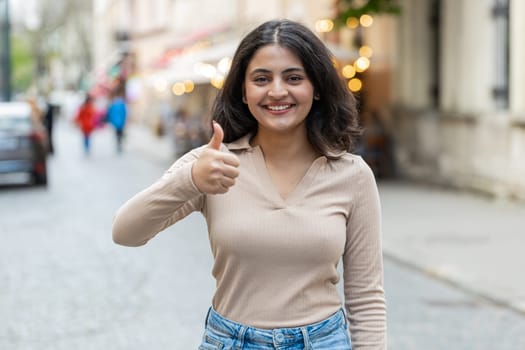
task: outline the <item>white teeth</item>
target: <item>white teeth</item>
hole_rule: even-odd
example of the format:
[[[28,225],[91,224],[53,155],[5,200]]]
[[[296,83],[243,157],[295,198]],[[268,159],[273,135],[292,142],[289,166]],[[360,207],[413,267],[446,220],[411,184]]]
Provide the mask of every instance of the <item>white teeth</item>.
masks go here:
[[[289,105],[283,105],[279,106],[267,106],[268,109],[275,111],[281,111],[289,108],[291,106]]]

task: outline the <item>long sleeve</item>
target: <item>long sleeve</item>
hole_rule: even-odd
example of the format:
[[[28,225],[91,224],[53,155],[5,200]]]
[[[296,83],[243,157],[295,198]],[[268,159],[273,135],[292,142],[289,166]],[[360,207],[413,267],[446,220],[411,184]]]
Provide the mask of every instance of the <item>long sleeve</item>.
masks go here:
[[[369,167],[361,159],[361,168],[359,172],[357,191],[351,209],[351,213],[347,225],[347,240],[343,257],[344,273],[345,306],[349,317],[352,343],[355,350],[386,350],[386,307],[383,284],[383,267],[381,237],[381,212],[378,192],[373,173]]]
[[[202,209],[204,196],[193,183],[191,172],[192,166],[200,153],[200,149],[195,149],[178,160],[167,170],[163,176],[149,187],[138,193],[121,206],[118,210],[114,218],[112,232],[113,239],[115,243],[127,246],[138,246],[143,245],[158,233],[194,211]]]

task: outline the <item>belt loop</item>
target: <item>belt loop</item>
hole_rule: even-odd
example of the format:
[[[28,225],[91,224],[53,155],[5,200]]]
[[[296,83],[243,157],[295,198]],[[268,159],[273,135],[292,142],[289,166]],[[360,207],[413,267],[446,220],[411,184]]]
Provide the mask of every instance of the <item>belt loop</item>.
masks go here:
[[[303,336],[304,345],[304,349],[307,350],[311,350],[310,342],[307,329],[305,327],[301,327],[301,331]]]
[[[241,327],[237,335],[238,343],[236,348],[239,350],[242,350],[244,346],[244,341],[245,335],[247,328],[245,327]]]
[[[208,324],[208,319],[212,308],[211,306],[208,310],[207,315],[206,315],[204,324],[205,328],[206,328]]]
[[[340,313],[341,311],[344,323],[346,329],[348,329],[348,319],[346,311],[344,308],[341,308]]]

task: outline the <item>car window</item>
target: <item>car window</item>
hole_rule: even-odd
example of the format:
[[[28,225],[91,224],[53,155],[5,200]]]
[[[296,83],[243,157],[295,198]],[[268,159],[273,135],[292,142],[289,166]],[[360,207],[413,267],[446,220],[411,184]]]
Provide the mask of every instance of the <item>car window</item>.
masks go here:
[[[0,130],[14,130],[31,128],[31,120],[29,117],[25,118],[21,117],[17,117],[1,116],[0,119]]]

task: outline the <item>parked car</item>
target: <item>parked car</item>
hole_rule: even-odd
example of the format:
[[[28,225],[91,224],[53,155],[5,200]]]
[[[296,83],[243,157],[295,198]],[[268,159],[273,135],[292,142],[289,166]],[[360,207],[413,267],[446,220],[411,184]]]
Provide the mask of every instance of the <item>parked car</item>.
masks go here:
[[[39,185],[47,185],[47,168],[46,164],[48,141],[47,134],[45,129],[38,117],[34,116],[31,104],[23,102],[0,102],[0,174],[17,173],[29,173],[32,184]]]

